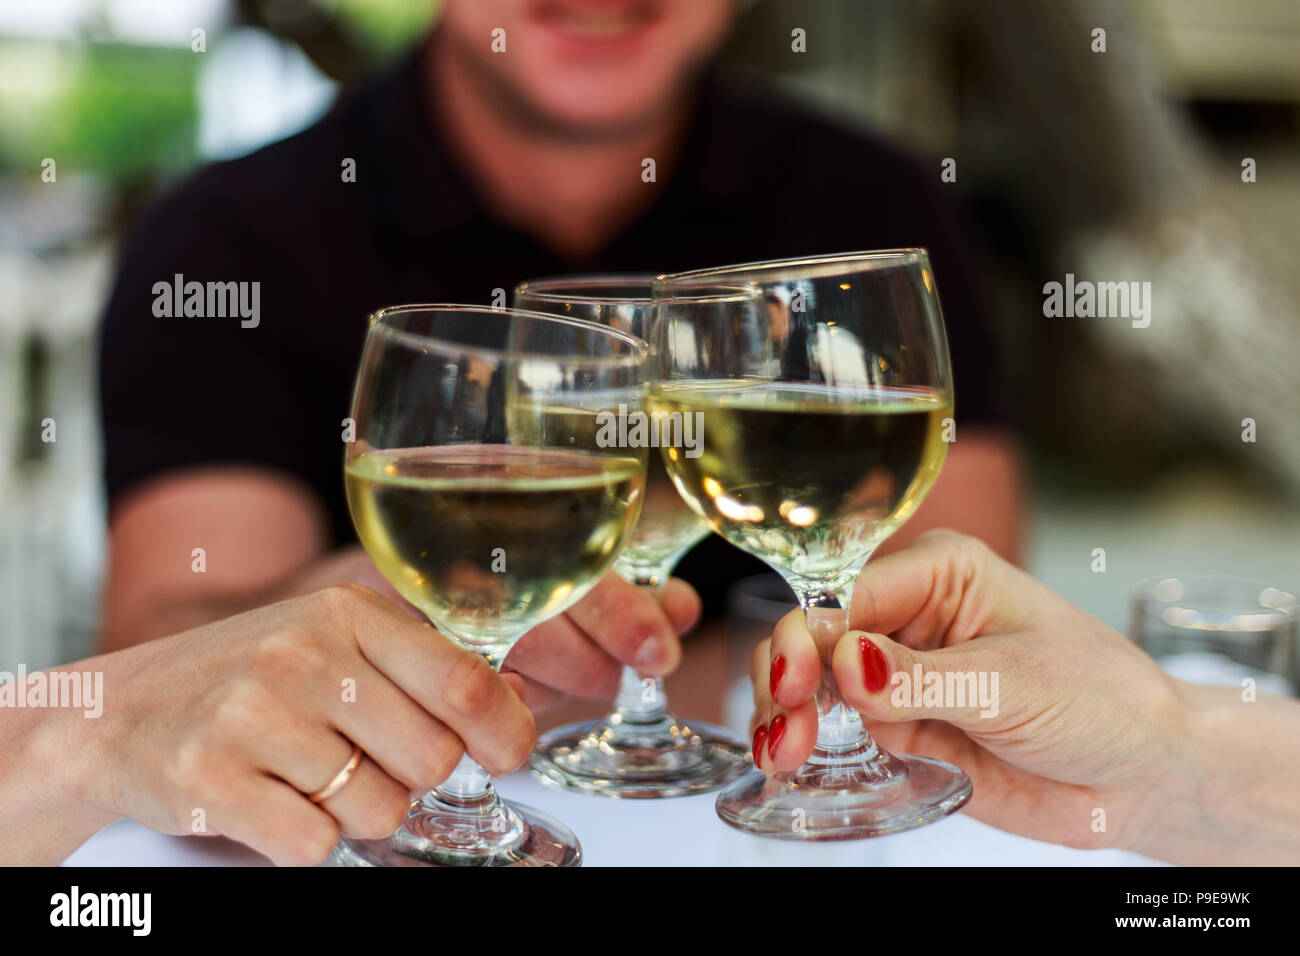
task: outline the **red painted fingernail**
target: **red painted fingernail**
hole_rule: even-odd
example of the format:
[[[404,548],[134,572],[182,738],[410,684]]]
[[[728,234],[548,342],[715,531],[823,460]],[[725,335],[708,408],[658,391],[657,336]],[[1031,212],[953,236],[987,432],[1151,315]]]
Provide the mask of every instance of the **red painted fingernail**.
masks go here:
[[[770,756],[775,760],[775,753],[786,730],[786,718],[784,714],[778,714],[771,722],[768,734],[768,751]]]
[[[882,651],[866,637],[859,637],[860,651],[862,659],[865,687],[870,692],[878,692],[884,688],[888,680],[888,667],[886,659]]]
[[[786,668],[786,661],[783,655],[779,655],[771,662],[770,671],[770,693],[774,699],[785,672]]]
[[[761,764],[761,759],[762,749],[767,737],[768,731],[766,725],[760,725],[755,731],[753,739],[752,749],[755,765],[757,766]]]

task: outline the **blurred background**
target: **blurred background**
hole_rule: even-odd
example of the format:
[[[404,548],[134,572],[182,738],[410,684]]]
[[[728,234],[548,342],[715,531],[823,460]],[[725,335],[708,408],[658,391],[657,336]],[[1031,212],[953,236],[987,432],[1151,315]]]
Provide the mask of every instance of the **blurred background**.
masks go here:
[[[979,0],[755,0],[748,7],[726,51],[727,64],[876,130],[934,164],[956,158],[956,180],[948,184],[987,263],[1022,436],[1032,465],[1029,570],[1074,602],[1124,631],[1129,590],[1140,577],[1185,572],[1231,573],[1259,578],[1293,592],[1300,587],[1300,48],[1300,5],[1291,0]],[[95,403],[94,342],[120,236],[153,196],[203,161],[238,155],[293,133],[323,114],[340,89],[417,41],[437,17],[437,0],[42,0],[0,6],[0,593],[0,668],[42,668],[88,654],[95,625],[104,540]],[[1143,330],[1124,320],[1045,318],[1042,286],[1069,273],[1152,282],[1155,320]],[[792,55],[789,38],[796,27],[807,31],[807,53]],[[1096,27],[1107,31],[1104,54],[1085,42]],[[1255,441],[1243,441],[1244,418],[1255,421]],[[53,183],[41,178],[49,158],[58,161]]]

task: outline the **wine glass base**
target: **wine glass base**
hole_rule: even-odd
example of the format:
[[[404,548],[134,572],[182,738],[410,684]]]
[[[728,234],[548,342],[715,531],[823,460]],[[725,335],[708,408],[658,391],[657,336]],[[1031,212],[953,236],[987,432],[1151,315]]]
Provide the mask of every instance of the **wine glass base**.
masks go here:
[[[330,856],[330,865],[344,867],[478,866],[485,867],[581,867],[582,849],[577,838],[565,825],[535,808],[511,802],[509,806],[511,825],[518,830],[516,838],[498,846],[457,846],[458,842],[472,842],[473,833],[458,834],[455,830],[439,831],[426,825],[412,828],[414,818],[388,838],[379,840],[341,839]]]
[[[555,729],[542,736],[529,761],[534,776],[547,785],[573,792],[623,799],[665,798],[717,790],[752,767],[747,745],[724,729],[704,723],[686,725],[670,717],[647,725],[615,724],[608,720],[570,724]]]
[[[769,776],[757,771],[737,780],[720,793],[715,806],[720,819],[738,830],[763,837],[800,841],[823,841],[861,839],[898,832],[929,824],[954,812],[966,804],[972,793],[971,781],[961,770],[945,762],[920,756],[883,753],[869,765],[824,767],[808,764],[791,774]]]

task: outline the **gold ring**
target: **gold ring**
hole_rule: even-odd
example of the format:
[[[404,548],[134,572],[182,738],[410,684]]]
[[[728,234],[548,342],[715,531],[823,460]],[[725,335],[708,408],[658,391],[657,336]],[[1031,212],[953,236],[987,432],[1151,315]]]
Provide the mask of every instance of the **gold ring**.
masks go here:
[[[347,763],[326,786],[308,795],[307,799],[314,804],[320,804],[337,793],[350,781],[360,763],[363,753],[361,746],[354,744],[352,753]]]

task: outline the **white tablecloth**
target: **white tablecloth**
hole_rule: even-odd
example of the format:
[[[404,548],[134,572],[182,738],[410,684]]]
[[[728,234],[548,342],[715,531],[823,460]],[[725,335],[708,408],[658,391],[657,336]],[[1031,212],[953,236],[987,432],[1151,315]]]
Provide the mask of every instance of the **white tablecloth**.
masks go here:
[[[977,865],[1082,866],[1144,865],[1152,862],[1121,851],[1078,851],[1014,836],[984,825],[960,813],[938,823],[909,832],[868,840],[818,844],[802,844],[747,836],[723,824],[714,813],[715,794],[659,800],[613,800],[556,791],[539,784],[523,772],[497,781],[500,791],[506,798],[537,806],[573,828],[583,845],[585,866],[838,866]],[[67,865],[98,866],[208,866],[263,865],[268,861],[244,847],[211,838],[163,836],[130,821],[123,821],[104,829],[68,859]]]

